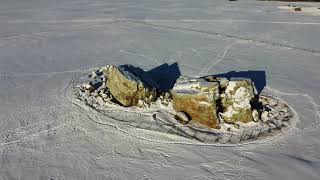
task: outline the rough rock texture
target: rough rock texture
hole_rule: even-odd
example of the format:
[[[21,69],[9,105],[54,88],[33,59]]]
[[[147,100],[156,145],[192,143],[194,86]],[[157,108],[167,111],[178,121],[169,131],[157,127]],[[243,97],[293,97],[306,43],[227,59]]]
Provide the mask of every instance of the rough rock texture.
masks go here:
[[[192,120],[209,127],[214,128],[219,128],[219,121],[217,115],[217,111],[216,102],[219,98],[219,82],[208,82],[200,79],[196,80],[187,80],[181,81],[176,83],[172,91],[173,105],[175,111],[179,112],[183,112],[187,114]]]
[[[133,106],[138,105],[139,100],[144,101],[148,103],[156,100],[157,96],[156,88],[157,86],[146,74],[142,69],[129,65],[121,65],[123,66],[116,67],[111,69],[109,75],[108,74],[107,86],[110,92],[116,100],[124,106]]]
[[[171,101],[175,111],[180,114],[184,113],[188,118],[184,118],[177,116],[180,122],[187,123],[189,119],[211,128],[220,128],[223,123],[230,123],[241,122],[245,123],[253,121],[259,122],[261,112],[250,107],[255,97],[253,83],[249,80],[244,79],[228,80],[227,78],[211,76],[196,79],[184,78],[180,78],[174,86],[171,93],[159,91],[160,85],[156,83],[150,73],[131,65],[123,65],[119,66],[107,66],[101,69],[94,71],[91,76],[93,80],[83,88],[94,96],[100,96],[104,102],[114,99],[124,106],[133,106],[144,107],[150,105],[150,102],[156,101],[158,97],[163,105],[168,106]]]
[[[254,94],[254,89],[252,83],[248,80],[238,80],[236,81],[229,81],[228,86],[227,84],[226,88],[221,96],[221,104],[223,108],[223,111],[222,115],[224,122],[231,123],[233,123],[237,121],[244,122],[244,123],[249,122],[253,120],[253,114],[251,107],[251,103],[253,100],[255,95]]]

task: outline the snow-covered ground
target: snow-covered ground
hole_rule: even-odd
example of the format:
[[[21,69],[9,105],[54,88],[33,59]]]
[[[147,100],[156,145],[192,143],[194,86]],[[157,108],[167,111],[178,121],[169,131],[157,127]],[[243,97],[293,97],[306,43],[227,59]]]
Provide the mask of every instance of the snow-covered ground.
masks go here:
[[[295,179],[319,179],[320,175],[320,92],[320,16],[306,13],[293,13],[279,7],[291,4],[320,7],[320,3],[302,3],[268,2],[245,0],[233,2],[218,0],[195,1],[191,0],[105,0],[28,0],[2,0],[0,4],[0,179],[48,179],[52,180],[89,179]],[[69,85],[71,79],[90,68],[110,64],[131,64],[149,70],[165,63],[171,64],[177,62],[183,76],[198,76],[223,73],[231,71],[260,70],[266,71],[267,85],[264,92],[272,92],[287,102],[297,113],[299,118],[294,131],[272,141],[252,143],[247,145],[222,147],[198,143],[163,143],[167,142],[187,142],[183,137],[151,131],[138,130],[127,127],[121,128],[104,123],[66,100],[66,89]]]

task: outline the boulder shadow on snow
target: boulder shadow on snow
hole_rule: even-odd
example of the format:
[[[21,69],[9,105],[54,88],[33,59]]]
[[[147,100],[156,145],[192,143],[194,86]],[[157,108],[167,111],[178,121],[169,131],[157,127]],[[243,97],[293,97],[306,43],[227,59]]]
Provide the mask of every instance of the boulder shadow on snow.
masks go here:
[[[241,78],[250,79],[254,84],[258,94],[259,95],[265,87],[266,85],[266,72],[264,71],[252,71],[248,70],[250,71],[231,71],[227,73],[220,74],[216,74],[212,76],[219,77],[223,77],[229,79],[227,80],[231,80],[237,78]]]
[[[166,92],[172,89],[177,80],[181,75],[180,69],[179,68],[178,63],[174,63],[170,65],[166,63],[163,64],[152,69],[146,72],[149,76],[151,78],[157,83],[159,91]]]
[[[125,77],[133,81],[141,81],[142,83],[150,88],[154,88],[161,92],[166,92],[171,90],[179,77],[181,76],[181,73],[177,62],[170,65],[166,63],[164,63],[148,71],[146,71],[140,68],[141,67],[136,67],[132,65],[127,64],[118,66],[118,68],[124,76]]]

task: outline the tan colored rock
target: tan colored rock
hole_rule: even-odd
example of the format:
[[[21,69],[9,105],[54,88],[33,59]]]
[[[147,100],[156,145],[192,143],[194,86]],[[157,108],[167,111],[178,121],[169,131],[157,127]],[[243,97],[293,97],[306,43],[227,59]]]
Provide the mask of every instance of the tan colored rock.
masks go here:
[[[248,80],[239,80],[235,81],[229,81],[223,94],[221,95],[222,99],[223,112],[222,114],[224,122],[229,123],[233,123],[238,121],[241,122],[246,123],[252,121],[253,119],[251,107],[251,103],[255,95],[254,96],[254,91],[253,84]]]
[[[219,82],[207,82],[203,80],[197,79],[193,79],[191,80],[186,80],[177,82],[172,90],[173,106],[176,112],[181,112],[185,113],[194,121],[211,128],[220,128],[217,113],[216,101],[219,99]]]
[[[190,120],[188,116],[183,112],[178,112],[175,116],[175,118],[183,124],[187,124]]]
[[[141,108],[144,107],[144,101],[140,99],[141,100],[138,100],[137,106]]]
[[[122,65],[122,66],[111,68],[108,78],[107,82],[107,86],[110,92],[115,99],[124,106],[134,106],[138,105],[139,100],[142,100],[148,103],[155,101],[157,97],[157,93],[155,87],[155,83],[150,79],[144,75],[144,71],[138,68],[134,67],[130,65]]]
[[[255,108],[252,112],[253,120],[254,122],[258,122],[260,120],[259,115],[259,113]]]

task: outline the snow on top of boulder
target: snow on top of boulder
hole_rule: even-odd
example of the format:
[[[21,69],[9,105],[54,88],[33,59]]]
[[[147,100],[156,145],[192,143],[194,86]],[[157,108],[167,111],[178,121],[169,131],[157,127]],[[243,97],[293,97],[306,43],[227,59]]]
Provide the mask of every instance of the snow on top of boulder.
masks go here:
[[[227,95],[230,95],[233,90],[234,92],[234,89],[236,86],[237,85],[235,81],[229,81],[229,84],[228,84],[226,89],[225,92]]]
[[[173,91],[177,93],[193,93],[206,92],[215,93],[218,89],[219,82],[208,82],[202,79],[192,79],[190,80],[179,80],[175,85],[173,88]]]
[[[239,87],[236,91],[233,97],[234,97],[234,99],[236,103],[234,103],[234,107],[239,108],[251,108],[250,101],[251,99],[250,94],[246,88],[244,87]]]

